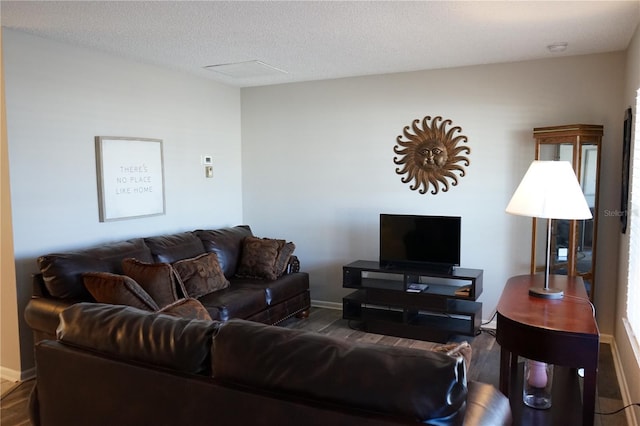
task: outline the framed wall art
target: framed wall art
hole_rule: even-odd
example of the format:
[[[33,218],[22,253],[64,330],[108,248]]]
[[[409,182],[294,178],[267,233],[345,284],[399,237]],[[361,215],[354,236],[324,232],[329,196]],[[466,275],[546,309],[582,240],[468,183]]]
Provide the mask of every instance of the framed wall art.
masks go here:
[[[165,212],[162,140],[127,137],[117,137],[97,136],[95,140],[99,206],[99,218],[101,222],[157,215],[161,215]]]

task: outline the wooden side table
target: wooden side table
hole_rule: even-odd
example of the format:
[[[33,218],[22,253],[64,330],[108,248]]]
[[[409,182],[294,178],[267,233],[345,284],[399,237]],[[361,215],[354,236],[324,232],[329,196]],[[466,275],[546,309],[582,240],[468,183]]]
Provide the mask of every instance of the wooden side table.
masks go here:
[[[584,368],[584,383],[582,401],[582,424],[592,426],[594,419],[596,382],[599,347],[599,332],[595,317],[595,313],[587,295],[582,278],[559,275],[550,275],[549,286],[564,290],[565,296],[561,299],[546,299],[529,296],[528,291],[530,287],[542,287],[544,278],[543,274],[513,276],[507,282],[497,306],[497,320],[496,339],[501,347],[500,372],[500,390],[506,395],[512,395],[509,388],[518,368],[518,356],[572,368]],[[512,401],[512,405],[518,401]]]

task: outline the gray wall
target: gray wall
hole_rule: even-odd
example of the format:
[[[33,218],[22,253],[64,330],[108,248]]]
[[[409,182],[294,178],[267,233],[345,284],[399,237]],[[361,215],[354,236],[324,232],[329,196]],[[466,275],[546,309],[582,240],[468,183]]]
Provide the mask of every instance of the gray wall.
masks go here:
[[[285,228],[296,244],[305,269],[311,272],[311,299],[337,305],[345,293],[341,286],[341,266],[356,259],[378,259],[378,215],[383,212],[462,216],[462,266],[484,269],[483,316],[490,319],[505,282],[510,276],[529,272],[531,233],[531,219],[505,214],[504,209],[534,156],[533,127],[580,123],[604,125],[600,209],[615,209],[619,202],[620,153],[624,52],[534,61],[344,79],[242,89],[243,188],[245,221],[273,233]],[[420,195],[401,182],[395,171],[393,147],[404,126],[427,115],[441,115],[461,127],[472,151],[467,175],[446,193]],[[612,334],[615,293],[615,271],[602,267],[597,272],[596,302],[601,333]],[[601,216],[598,241],[598,261],[603,265],[617,263],[619,221]]]
[[[627,326],[626,322],[627,302],[627,287],[629,264],[629,232],[621,236],[620,243],[618,270],[618,283],[617,300],[615,314],[615,338],[614,342],[619,362],[623,370],[619,374],[619,380],[627,385],[622,388],[623,398],[626,403],[634,402],[640,400],[640,345],[638,341],[639,336],[635,335]],[[632,150],[638,150],[637,142],[640,138],[638,134],[640,127],[638,123],[638,114],[640,113],[637,109],[640,93],[640,27],[638,27],[628,49],[625,76],[625,86],[624,95],[621,106],[623,110],[629,107],[633,107],[633,125],[635,130],[632,141]],[[629,409],[627,413],[629,424],[637,424],[637,420],[640,416],[640,408],[635,406],[632,413]],[[634,211],[635,220],[640,220],[640,212]],[[640,197],[637,193],[631,197]],[[638,309],[637,305],[631,309]],[[633,413],[633,418],[628,417]],[[634,285],[640,285],[637,281]],[[636,169],[640,166],[636,164]]]
[[[484,318],[490,318],[507,277],[529,271],[530,220],[505,214],[505,206],[533,157],[532,127],[574,123],[604,124],[605,129],[600,209],[614,209],[618,207],[621,127],[625,53],[618,53],[304,83],[239,90],[199,78],[4,29],[3,36],[8,138],[19,312],[15,327],[20,331],[21,348],[1,346],[3,351],[20,351],[21,365],[1,367],[23,371],[33,366],[30,332],[21,317],[31,292],[29,275],[35,271],[37,255],[136,236],[159,234],[197,228],[249,223],[257,235],[287,238],[295,242],[304,269],[311,273],[312,297],[316,302],[339,306],[342,295],[340,266],[355,259],[377,259],[378,214],[382,212],[459,215],[463,216],[462,265],[485,269]],[[93,138],[98,135],[161,138],[164,142],[167,213],[163,216],[106,223],[99,223]],[[401,182],[392,160],[396,135],[415,118],[439,114],[461,126],[472,152],[466,176],[446,193],[420,195]],[[601,333],[613,334],[616,273],[601,267],[598,272],[597,307]],[[618,218],[601,219],[599,231],[599,262],[605,265],[618,261]],[[200,155],[213,155],[215,179],[205,180]]]
[[[4,368],[25,370],[33,366],[30,331],[21,317],[31,293],[30,275],[37,270],[35,258],[42,254],[128,238],[242,223],[240,112],[240,90],[211,81],[24,34],[3,28],[3,47],[5,74],[8,140],[19,315],[16,319],[20,332],[22,366],[4,366]],[[166,215],[103,223],[99,223],[94,136],[120,136],[163,139]],[[214,179],[206,179],[200,155],[212,155],[214,160]],[[4,333],[2,351],[17,351],[16,345],[4,345]]]

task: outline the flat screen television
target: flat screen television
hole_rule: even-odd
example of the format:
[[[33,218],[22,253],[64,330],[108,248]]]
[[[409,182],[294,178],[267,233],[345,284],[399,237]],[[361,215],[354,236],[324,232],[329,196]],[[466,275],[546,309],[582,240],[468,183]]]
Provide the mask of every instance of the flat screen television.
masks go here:
[[[461,217],[449,216],[426,216],[414,215],[380,214],[380,265],[384,268],[413,268],[446,272],[460,264],[461,226]]]

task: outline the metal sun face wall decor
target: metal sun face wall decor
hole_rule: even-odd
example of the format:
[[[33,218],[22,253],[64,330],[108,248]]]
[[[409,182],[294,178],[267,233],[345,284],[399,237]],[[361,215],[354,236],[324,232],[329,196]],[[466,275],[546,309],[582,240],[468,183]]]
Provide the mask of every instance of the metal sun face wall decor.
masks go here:
[[[417,190],[424,195],[432,185],[431,194],[437,194],[442,187],[443,192],[448,191],[450,186],[457,186],[459,177],[465,176],[464,166],[469,166],[470,162],[468,157],[460,154],[470,154],[471,150],[466,146],[457,146],[461,142],[467,142],[467,137],[463,135],[455,135],[463,130],[458,126],[446,128],[452,124],[450,119],[443,120],[441,116],[434,117],[426,116],[421,120],[415,119],[410,126],[405,126],[402,134],[397,137],[394,152],[399,155],[393,158],[394,163],[403,167],[396,167],[396,173],[405,176],[400,179],[404,183],[413,182],[410,186],[410,190]]]

